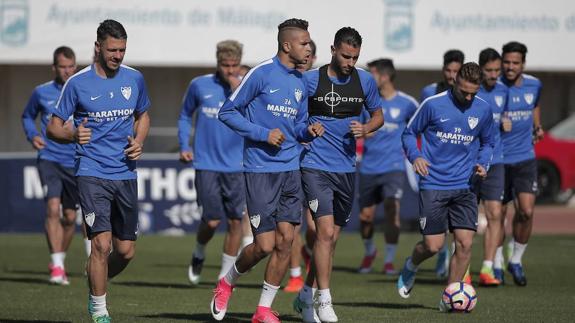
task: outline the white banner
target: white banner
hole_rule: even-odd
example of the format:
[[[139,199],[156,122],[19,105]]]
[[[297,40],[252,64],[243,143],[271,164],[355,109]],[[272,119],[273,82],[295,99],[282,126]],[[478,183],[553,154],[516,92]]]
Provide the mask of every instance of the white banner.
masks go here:
[[[438,69],[441,65],[443,52],[452,48],[462,49],[469,60],[475,61],[481,48],[492,47],[500,51],[502,44],[512,40],[522,41],[529,47],[527,62],[530,70],[575,70],[575,61],[571,58],[575,50],[575,1],[565,0],[530,1],[522,0],[357,0],[286,0],[282,1],[244,0],[179,1],[175,0],[113,0],[99,1],[77,0],[0,0],[0,64],[50,63],[52,50],[61,45],[68,45],[76,51],[80,63],[85,64],[90,61],[98,23],[107,18],[116,19],[124,25],[129,37],[126,63],[132,65],[177,66],[213,66],[215,62],[215,44],[222,39],[236,39],[243,43],[245,51],[244,62],[253,65],[274,55],[277,48],[276,39],[277,25],[287,18],[296,17],[310,21],[310,34],[318,45],[318,64],[327,63],[330,58],[329,47],[337,30],[344,26],[353,26],[365,38],[359,63],[383,56],[394,57],[397,67],[412,69]]]

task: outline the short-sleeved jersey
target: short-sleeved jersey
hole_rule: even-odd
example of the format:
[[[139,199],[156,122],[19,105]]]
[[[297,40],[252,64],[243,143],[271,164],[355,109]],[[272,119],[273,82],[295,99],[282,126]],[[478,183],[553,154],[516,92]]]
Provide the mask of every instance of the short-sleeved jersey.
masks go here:
[[[493,143],[494,141],[493,158],[491,164],[499,164],[503,162],[503,152],[501,140],[501,119],[507,100],[507,87],[502,83],[498,81],[492,89],[488,90],[482,85],[477,95],[483,99],[491,105],[493,113],[493,119],[494,123],[493,128]]]
[[[220,109],[231,92],[229,85],[221,80],[217,74],[209,74],[195,78],[191,81],[184,97],[178,123],[178,135],[181,151],[190,151],[189,138],[192,127],[193,117],[196,113],[193,143],[193,168],[221,172],[239,172],[243,170],[243,138],[236,133],[219,120],[218,115]]]
[[[310,115],[309,122],[311,124],[318,122],[322,123],[325,130],[323,136],[317,138],[304,148],[301,165],[303,167],[332,172],[355,172],[356,158],[356,140],[350,130],[350,125],[352,121],[359,121],[362,113],[345,117],[335,117],[324,115]],[[369,72],[359,68],[356,69],[363,94],[363,108],[370,112],[372,112],[382,107],[379,93],[375,81]],[[304,73],[304,80],[306,84],[306,89],[308,97],[314,96],[320,82],[320,69],[315,69]],[[343,79],[338,79],[334,77],[329,77],[329,81],[333,84],[342,85],[348,85],[353,78],[349,76]],[[334,110],[344,106],[346,98],[336,93],[332,95],[329,93],[325,96],[341,97],[341,100],[334,102],[344,102],[339,104],[332,104]]]
[[[35,136],[41,136],[44,140],[45,144],[45,148],[38,150],[38,158],[51,161],[58,163],[67,168],[74,167],[75,144],[61,144],[47,138],[46,133],[46,129],[62,90],[62,85],[54,81],[50,81],[36,87],[28,101],[22,116],[22,123],[26,136],[27,140],[31,142]],[[37,130],[35,120],[39,114],[40,118],[41,134]]]
[[[535,158],[534,148],[532,135],[533,133],[533,111],[538,105],[542,87],[540,80],[532,76],[523,73],[521,85],[517,86],[508,84],[504,78],[500,79],[508,88],[508,97],[505,112],[507,116],[512,121],[512,131],[501,133],[501,138],[503,147],[504,163],[509,164],[516,163]]]
[[[220,120],[244,138],[244,172],[285,172],[299,169],[300,142],[314,140],[307,135],[307,111],[305,103],[306,95],[301,73],[282,64],[276,56],[251,69],[243,79],[240,85],[226,101],[219,112]],[[278,149],[267,142],[270,131],[279,128],[286,138]]]
[[[446,91],[429,98],[423,102],[407,125],[402,137],[404,149],[410,162],[414,162],[418,157],[422,157],[430,163],[428,176],[420,176],[420,189],[439,190],[467,189],[476,164],[480,164],[487,170],[491,161],[493,145],[492,140],[492,133],[493,121],[491,105],[477,96],[468,108],[462,109],[457,106],[452,95],[451,91]],[[417,137],[421,133],[423,139],[422,152],[417,148]]]
[[[422,102],[428,98],[437,94],[436,91],[437,87],[437,83],[432,83],[426,86],[422,89],[419,102]]]
[[[140,72],[123,64],[113,78],[103,78],[98,75],[93,66],[88,66],[67,80],[53,114],[65,121],[72,115],[76,127],[87,117],[88,123],[84,126],[92,130],[90,142],[84,145],[76,144],[76,176],[92,176],[105,179],[116,180],[136,179],[136,161],[130,160],[123,151],[129,146],[128,136],[134,137],[134,114],[140,114],[146,112],[150,103],[144,79]]]
[[[381,103],[385,122],[383,126],[370,137],[366,138],[364,142],[364,151],[362,161],[359,167],[359,172],[363,174],[380,174],[395,171],[405,171],[405,158],[402,146],[401,137],[404,130],[408,122],[415,112],[418,106],[417,101],[412,97],[398,90],[395,96],[388,100],[382,97]]]

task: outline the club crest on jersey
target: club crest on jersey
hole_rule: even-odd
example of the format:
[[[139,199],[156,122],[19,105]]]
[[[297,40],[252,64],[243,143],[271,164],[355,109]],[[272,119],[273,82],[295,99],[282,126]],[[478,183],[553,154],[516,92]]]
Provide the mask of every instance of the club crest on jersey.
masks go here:
[[[479,119],[476,117],[468,117],[468,124],[471,129],[474,129],[478,124]]]
[[[91,227],[93,226],[95,219],[95,212],[92,212],[85,215],[85,221],[88,226]]]
[[[400,115],[401,111],[399,108],[393,108],[393,106],[390,110],[390,116],[394,119],[395,119]]]
[[[534,95],[531,93],[525,93],[524,96],[525,101],[529,104],[532,104],[534,99]]]
[[[495,102],[499,108],[500,107],[503,105],[503,96],[495,96],[494,98],[495,100]]]
[[[250,222],[253,227],[257,229],[259,227],[260,223],[260,216],[261,215],[258,214],[250,216]]]
[[[302,90],[298,89],[295,89],[295,94],[294,92],[296,100],[299,103],[301,99],[303,94]]]
[[[129,87],[121,87],[121,92],[125,99],[128,100],[129,100],[129,99],[131,95],[131,87],[127,86]]]
[[[420,229],[423,230],[425,229],[426,223],[426,217],[423,217],[419,219]]]

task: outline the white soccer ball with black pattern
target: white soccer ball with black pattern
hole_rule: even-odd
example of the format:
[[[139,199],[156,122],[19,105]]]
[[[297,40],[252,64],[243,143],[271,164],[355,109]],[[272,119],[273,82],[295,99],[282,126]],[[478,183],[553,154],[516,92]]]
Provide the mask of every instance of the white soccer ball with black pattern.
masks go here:
[[[475,290],[472,285],[461,282],[455,282],[448,285],[445,289],[442,296],[442,301],[445,306],[445,309],[449,312],[459,312],[468,313],[472,311],[476,305],[477,301],[477,295]]]

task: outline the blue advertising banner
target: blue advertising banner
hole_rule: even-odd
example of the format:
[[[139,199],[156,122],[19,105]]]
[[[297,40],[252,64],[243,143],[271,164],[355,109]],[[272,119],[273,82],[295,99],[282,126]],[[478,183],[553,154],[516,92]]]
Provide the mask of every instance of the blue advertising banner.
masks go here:
[[[139,233],[156,233],[174,235],[180,235],[191,232],[195,232],[201,216],[196,200],[197,194],[194,186],[195,170],[179,162],[176,154],[147,154],[147,159],[138,162],[139,222]],[[42,232],[44,228],[45,211],[44,198],[44,193],[36,165],[36,160],[32,154],[19,154],[9,158],[3,156],[0,160],[0,177],[3,181],[0,185],[0,204],[3,208],[0,212],[0,232]],[[417,218],[417,202],[415,194],[409,187],[405,187],[401,210],[403,220],[413,219]],[[356,205],[351,219],[346,230],[357,230],[359,223],[357,215],[358,211]],[[83,220],[79,215],[78,224]]]

